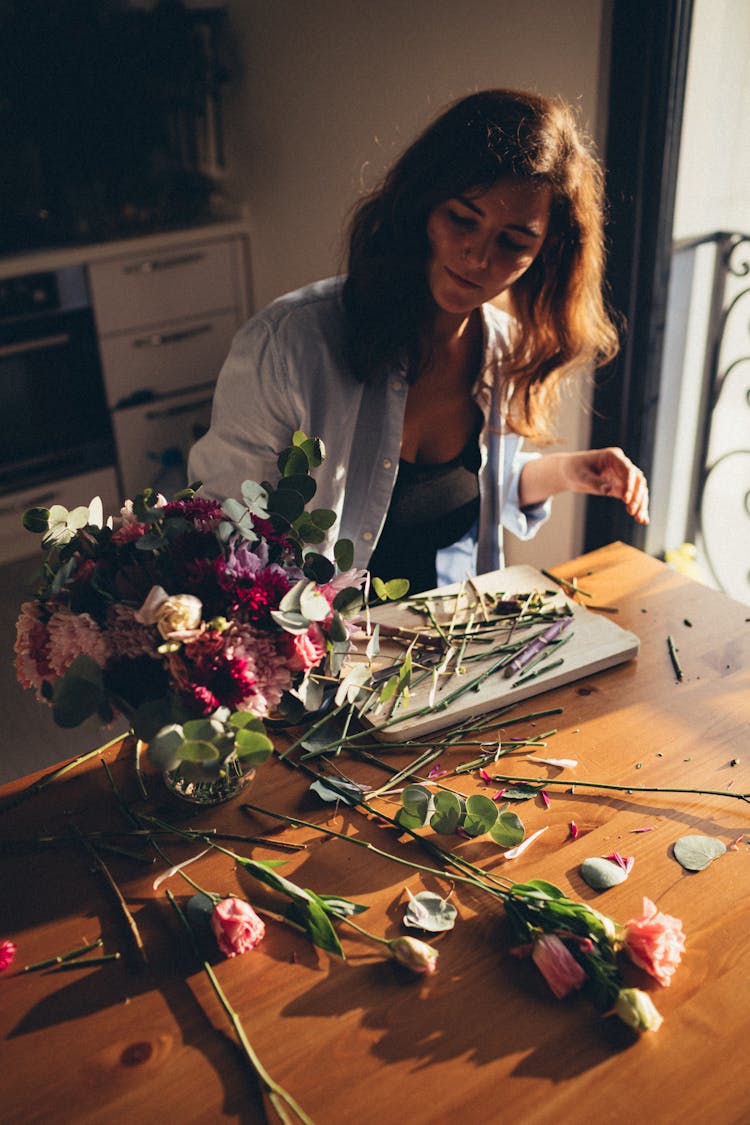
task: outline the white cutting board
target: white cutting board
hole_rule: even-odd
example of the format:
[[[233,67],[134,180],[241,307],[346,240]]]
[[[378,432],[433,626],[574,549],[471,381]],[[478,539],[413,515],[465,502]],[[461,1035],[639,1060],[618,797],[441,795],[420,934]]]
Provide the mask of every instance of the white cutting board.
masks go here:
[[[562,590],[534,567],[519,565],[482,575],[473,580],[475,588],[484,593],[513,595],[538,590],[572,611],[573,619],[562,635],[570,638],[555,652],[550,652],[550,660],[563,658],[562,664],[541,673],[524,684],[512,686],[525,672],[506,679],[502,670],[488,677],[476,691],[467,691],[445,709],[409,718],[429,702],[432,686],[430,678],[410,689],[409,706],[399,708],[393,717],[404,716],[385,729],[373,732],[383,741],[404,741],[537,695],[629,660],[638,655],[640,643],[636,635],[621,628],[608,617],[570,599]],[[379,607],[371,612],[372,621],[413,630],[424,628],[424,618],[410,611],[407,602]],[[464,673],[443,677],[434,698],[436,703],[456,689],[464,677],[471,679],[494,659],[470,662]],[[456,584],[433,592],[441,598],[433,603],[442,621],[451,616],[455,602],[444,601],[446,594],[460,594],[463,586]],[[404,649],[389,648],[387,640],[381,639],[381,655],[384,659]],[[364,719],[368,725],[377,726],[385,714],[369,712]],[[471,588],[463,584],[464,599],[475,600]],[[523,637],[523,631],[514,632],[514,639]],[[541,626],[536,624],[530,632],[537,632]],[[423,601],[430,593],[417,596]]]

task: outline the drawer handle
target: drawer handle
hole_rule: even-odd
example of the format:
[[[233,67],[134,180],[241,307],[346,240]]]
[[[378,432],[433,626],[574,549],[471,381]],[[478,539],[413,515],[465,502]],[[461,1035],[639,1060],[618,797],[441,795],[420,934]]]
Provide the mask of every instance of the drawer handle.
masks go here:
[[[51,501],[55,501],[58,494],[55,492],[49,492],[33,498],[28,499],[21,504],[18,503],[0,506],[0,516],[11,515],[16,515],[20,512],[25,512],[28,508],[39,507],[48,507]]]
[[[131,264],[123,268],[124,274],[149,274],[159,270],[174,268],[203,260],[206,255],[202,252],[191,252],[171,257],[158,259],[147,259],[140,262]]]
[[[213,326],[210,322],[186,329],[166,334],[154,334],[148,337],[136,338],[133,342],[134,348],[155,348],[178,343],[188,340],[211,331]]]
[[[209,396],[206,398],[178,406],[176,405],[160,410],[153,410],[146,412],[145,417],[147,421],[155,421],[160,419],[173,417],[192,412],[200,408],[210,405],[213,397]]]
[[[0,346],[0,358],[7,358],[18,355],[22,355],[68,345],[71,339],[70,334],[62,333],[27,341]]]

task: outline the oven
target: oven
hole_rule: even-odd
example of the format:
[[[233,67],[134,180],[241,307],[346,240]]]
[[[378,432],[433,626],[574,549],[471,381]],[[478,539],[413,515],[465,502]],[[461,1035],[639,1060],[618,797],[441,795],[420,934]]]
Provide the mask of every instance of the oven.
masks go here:
[[[115,462],[115,454],[111,424],[104,391],[97,340],[84,266],[67,267],[0,280],[0,496],[83,474]]]

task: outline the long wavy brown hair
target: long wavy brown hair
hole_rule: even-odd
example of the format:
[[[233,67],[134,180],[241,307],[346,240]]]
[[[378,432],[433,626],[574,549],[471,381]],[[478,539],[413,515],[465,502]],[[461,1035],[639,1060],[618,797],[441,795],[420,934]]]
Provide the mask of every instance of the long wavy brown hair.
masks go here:
[[[608,362],[619,349],[618,335],[604,298],[604,211],[603,174],[591,144],[578,125],[573,110],[562,100],[514,90],[497,89],[473,93],[450,106],[401,155],[378,188],[356,204],[349,230],[347,277],[343,292],[348,360],[356,377],[364,381],[376,376],[395,361],[406,357],[412,380],[418,376],[423,358],[422,343],[436,312],[427,283],[428,242],[426,225],[431,211],[444,200],[492,186],[508,174],[551,187],[552,199],[548,236],[532,265],[506,294],[515,322],[511,350],[502,367],[509,386],[505,420],[515,431],[545,441],[564,376]]]

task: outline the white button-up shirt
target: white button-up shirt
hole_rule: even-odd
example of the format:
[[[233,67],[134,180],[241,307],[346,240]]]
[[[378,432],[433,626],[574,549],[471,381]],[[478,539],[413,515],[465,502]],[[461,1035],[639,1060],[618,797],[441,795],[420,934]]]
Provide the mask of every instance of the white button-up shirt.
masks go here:
[[[405,366],[392,369],[387,376],[361,384],[349,371],[344,354],[341,279],[327,279],[281,297],[251,319],[237,333],[216,385],[210,429],[194,446],[189,457],[189,480],[202,480],[204,493],[215,498],[239,497],[244,480],[278,480],[277,454],[289,445],[294,431],[300,430],[325,442],[325,461],[313,474],[318,489],[309,507],[332,508],[338,520],[317,550],[328,555],[339,537],[353,540],[356,567],[366,567],[387,514],[399,463],[408,384]],[[502,362],[508,348],[509,316],[489,305],[482,308],[484,327],[484,365],[473,394],[482,410],[479,525],[462,540],[438,553],[438,581],[442,584],[503,566],[502,527],[523,539],[530,538],[549,514],[550,502],[521,510],[518,499],[519,475],[525,462],[538,454],[521,452],[521,439],[504,426],[501,409],[503,395]]]

